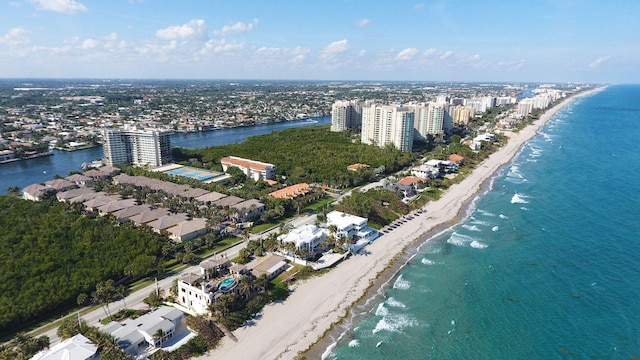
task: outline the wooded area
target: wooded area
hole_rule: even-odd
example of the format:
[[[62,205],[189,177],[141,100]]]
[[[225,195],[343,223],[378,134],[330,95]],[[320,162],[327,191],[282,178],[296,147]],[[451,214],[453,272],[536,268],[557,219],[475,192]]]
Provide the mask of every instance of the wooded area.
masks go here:
[[[400,151],[390,146],[381,148],[352,141],[345,133],[329,132],[327,126],[316,126],[303,128],[289,129],[269,134],[247,138],[244,143],[197,149],[173,148],[174,160],[183,161],[195,158],[206,168],[221,171],[220,159],[225,156],[236,156],[275,164],[276,174],[287,178],[287,183],[318,183],[336,187],[349,187],[363,184],[371,180],[374,169],[384,166],[384,173],[390,173],[402,169],[418,156],[414,153]],[[359,163],[370,165],[370,171],[349,171],[346,166]]]
[[[142,275],[156,271],[157,256],[161,251],[163,241],[160,237],[124,226],[115,227],[105,218],[90,219],[67,211],[64,204],[50,204],[28,201],[0,195],[0,268],[0,335],[57,311],[76,305],[79,293],[90,293],[98,282],[105,279],[117,279],[124,276],[128,264]]]

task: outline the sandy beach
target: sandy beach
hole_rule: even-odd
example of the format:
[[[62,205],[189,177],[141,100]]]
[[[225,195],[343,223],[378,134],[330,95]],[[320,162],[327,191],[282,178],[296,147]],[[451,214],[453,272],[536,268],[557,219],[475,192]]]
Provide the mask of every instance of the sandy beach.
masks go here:
[[[239,342],[234,342],[226,336],[218,348],[206,354],[204,358],[211,359],[224,357],[234,359],[292,359],[318,341],[338,322],[348,313],[349,309],[364,297],[368,298],[378,290],[380,280],[391,277],[402,264],[398,264],[407,248],[431,237],[435,232],[451,226],[458,222],[464,209],[496,171],[509,162],[529,139],[560,110],[578,97],[589,95],[603,88],[597,88],[566,99],[543,114],[540,119],[517,133],[506,132],[510,139],[506,145],[486,159],[461,182],[450,187],[439,200],[428,203],[424,208],[426,212],[419,214],[398,228],[378,238],[358,255],[350,257],[326,274],[292,286],[293,291],[286,301],[266,306],[261,316],[251,324],[233,331]],[[325,339],[308,354],[308,358],[320,358],[320,348],[324,349],[330,341]]]

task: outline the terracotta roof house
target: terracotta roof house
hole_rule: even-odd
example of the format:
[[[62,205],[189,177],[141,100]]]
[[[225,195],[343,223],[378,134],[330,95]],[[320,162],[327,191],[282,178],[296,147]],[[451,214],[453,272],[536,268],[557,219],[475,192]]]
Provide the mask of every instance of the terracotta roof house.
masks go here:
[[[207,220],[203,218],[194,218],[194,219],[181,222],[172,227],[165,230],[169,233],[169,238],[174,241],[179,243],[185,241],[191,240],[206,233],[207,231]]]
[[[310,186],[306,183],[300,183],[283,188],[270,193],[268,194],[274,198],[291,199],[296,198],[296,197],[307,194],[311,190]]]
[[[361,169],[365,169],[370,167],[370,165],[366,164],[361,164],[358,163],[354,164],[347,166],[347,169],[351,171],[357,171]]]
[[[460,155],[456,154],[452,154],[448,157],[450,161],[455,163],[458,165],[463,165],[464,163],[464,157]]]

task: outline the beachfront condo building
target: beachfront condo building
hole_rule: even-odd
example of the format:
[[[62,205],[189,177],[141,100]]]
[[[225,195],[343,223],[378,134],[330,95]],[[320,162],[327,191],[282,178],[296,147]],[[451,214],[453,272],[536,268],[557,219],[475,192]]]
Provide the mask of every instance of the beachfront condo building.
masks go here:
[[[415,114],[414,125],[415,135],[417,139],[424,141],[429,134],[434,135],[440,135],[444,133],[444,128],[447,106],[443,103],[429,103],[425,104],[421,104],[412,106]]]
[[[233,156],[230,156],[221,158],[221,164],[225,173],[229,167],[235,167],[239,169],[249,178],[253,179],[254,181],[265,180],[273,180],[275,177],[275,166],[271,164]]]
[[[362,118],[361,143],[370,144],[381,147],[391,144],[398,149],[402,151],[411,151],[413,146],[414,118],[415,114],[413,109],[394,105],[371,105],[362,109]]]
[[[147,128],[131,125],[125,125],[125,127],[116,129],[108,129],[104,131],[104,159],[107,164],[112,166],[116,164],[133,165],[141,166],[146,165],[153,167],[160,166],[171,161],[171,151],[170,136],[173,132],[169,130]]]
[[[332,106],[332,121],[330,130],[334,132],[338,132],[360,127],[362,122],[362,109],[365,104],[357,100],[353,100],[349,101],[336,101]]]
[[[453,111],[453,123],[456,125],[467,125],[470,119],[474,117],[475,111],[473,108],[465,106],[456,106]]]

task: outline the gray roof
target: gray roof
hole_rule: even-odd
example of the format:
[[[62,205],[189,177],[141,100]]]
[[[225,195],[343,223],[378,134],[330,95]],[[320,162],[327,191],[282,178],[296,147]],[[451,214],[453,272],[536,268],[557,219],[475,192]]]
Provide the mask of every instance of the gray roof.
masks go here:
[[[213,202],[216,206],[221,207],[229,207],[235,205],[244,201],[244,199],[234,196],[228,196]]]
[[[218,200],[227,196],[227,195],[222,194],[217,192],[212,192],[196,197],[196,200],[200,202],[214,202]]]
[[[173,226],[188,219],[188,216],[185,214],[176,214],[172,215],[168,215],[160,217],[156,220],[147,223],[147,226],[157,230],[163,230]]]
[[[149,222],[153,221],[161,217],[169,214],[170,212],[168,209],[162,208],[152,210],[143,212],[139,214],[133,216],[129,218],[132,221],[137,224],[145,224]]]

